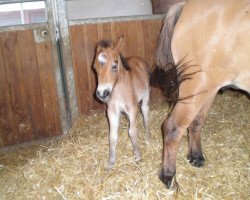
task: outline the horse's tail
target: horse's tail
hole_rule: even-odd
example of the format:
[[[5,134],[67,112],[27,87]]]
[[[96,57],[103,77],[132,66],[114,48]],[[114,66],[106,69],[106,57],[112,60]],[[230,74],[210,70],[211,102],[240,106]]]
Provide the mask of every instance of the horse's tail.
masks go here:
[[[155,58],[156,57],[157,66],[165,70],[171,69],[170,68],[174,65],[169,65],[169,63],[174,63],[172,54],[171,49],[171,42],[174,29],[175,26],[177,21],[178,20],[185,2],[181,2],[174,5],[167,11],[162,28],[158,41]]]
[[[193,75],[201,71],[202,70],[198,70],[193,72],[187,73],[187,69],[191,67],[196,67],[190,64],[191,61],[185,61],[186,56],[177,62],[179,63],[174,63],[174,62],[171,50],[171,42],[173,34],[174,28],[178,20],[185,2],[181,2],[172,6],[168,11],[164,20],[164,22],[159,38],[155,56],[156,60],[157,66],[152,73],[150,78],[150,82],[153,87],[157,87],[162,89],[165,96],[170,105],[174,105],[178,102],[192,97],[193,96],[183,97],[179,98],[179,87],[181,83],[192,78],[192,74]]]
[[[191,80],[193,75],[197,73],[201,72],[201,69],[194,70],[193,72],[188,72],[187,70],[193,67],[194,68],[198,66],[194,65],[190,65],[191,61],[185,61],[185,56],[184,58],[180,60],[177,64],[172,64],[170,68],[166,70],[161,68],[156,67],[151,74],[150,78],[150,82],[151,86],[157,88],[161,89],[168,103],[173,106],[178,102],[188,99],[196,95],[193,95],[185,97],[179,97],[179,87],[181,83],[187,80]]]

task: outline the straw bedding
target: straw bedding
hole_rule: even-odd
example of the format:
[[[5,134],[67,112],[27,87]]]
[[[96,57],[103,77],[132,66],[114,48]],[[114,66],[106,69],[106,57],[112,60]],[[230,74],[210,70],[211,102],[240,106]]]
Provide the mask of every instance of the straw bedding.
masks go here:
[[[232,92],[226,92],[217,96],[203,128],[202,141],[206,165],[202,168],[191,167],[187,159],[187,136],[184,136],[180,145],[177,162],[177,174],[176,179],[179,185],[178,189],[166,189],[158,177],[161,166],[162,148],[162,136],[160,128],[168,113],[168,105],[151,105],[150,121],[152,138],[150,145],[146,144],[143,138],[144,129],[141,115],[138,115],[138,123],[139,145],[141,149],[142,159],[139,163],[135,163],[132,152],[132,146],[128,134],[128,120],[123,116],[119,132],[119,141],[117,147],[117,161],[113,170],[106,171],[105,167],[108,157],[108,125],[104,113],[94,113],[90,116],[82,116],[74,125],[67,136],[37,143],[24,147],[0,152],[0,199],[104,199],[217,199],[250,199],[250,193],[250,161],[249,157],[250,147],[250,111],[249,100],[246,96]]]

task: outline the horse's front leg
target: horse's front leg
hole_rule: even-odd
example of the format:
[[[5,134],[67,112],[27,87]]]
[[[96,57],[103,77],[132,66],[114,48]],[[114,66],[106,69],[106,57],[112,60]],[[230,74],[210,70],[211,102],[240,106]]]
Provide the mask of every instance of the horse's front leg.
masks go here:
[[[129,135],[131,139],[133,147],[133,151],[135,158],[136,161],[139,161],[140,159],[140,152],[138,142],[137,135],[136,120],[137,110],[138,110],[137,106],[137,105],[130,108],[128,113],[126,114],[128,114],[129,122]]]
[[[114,166],[116,159],[116,147],[118,139],[118,129],[119,125],[120,111],[115,110],[115,108],[113,107],[108,107],[107,114],[108,116],[110,129],[109,142],[110,147],[109,148],[109,158],[108,163],[106,167],[106,169],[110,169]]]

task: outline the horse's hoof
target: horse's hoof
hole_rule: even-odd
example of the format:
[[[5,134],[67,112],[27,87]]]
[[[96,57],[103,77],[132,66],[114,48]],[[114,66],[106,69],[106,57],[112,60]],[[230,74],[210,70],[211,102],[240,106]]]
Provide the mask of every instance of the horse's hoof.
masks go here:
[[[189,154],[188,159],[191,165],[196,167],[200,167],[204,166],[205,162],[205,160],[203,156],[199,157],[196,158],[191,155],[190,156]]]
[[[161,171],[160,178],[160,179],[165,185],[168,189],[173,188],[174,185],[174,187],[177,186],[177,183],[174,178],[175,174],[171,175],[164,175],[163,171],[162,173]]]

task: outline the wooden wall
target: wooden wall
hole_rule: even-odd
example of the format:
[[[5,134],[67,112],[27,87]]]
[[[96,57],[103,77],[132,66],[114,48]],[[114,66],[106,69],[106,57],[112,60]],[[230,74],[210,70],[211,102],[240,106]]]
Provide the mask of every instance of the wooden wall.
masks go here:
[[[0,148],[8,146],[63,134],[62,125],[59,107],[59,102],[55,72],[55,66],[53,66],[52,45],[49,40],[41,41],[35,41],[32,28],[26,30],[9,30],[4,32],[0,32]],[[130,56],[140,56],[145,59],[150,66],[154,67],[154,57],[155,48],[161,26],[161,17],[152,19],[132,19],[129,21],[117,21],[76,25],[70,25],[70,37],[76,93],[78,104],[79,115],[88,114],[92,110],[104,110],[104,105],[95,100],[94,95],[96,87],[96,78],[91,67],[94,57],[96,44],[99,40],[106,39],[116,40],[119,36],[124,35],[126,43],[123,54],[125,57]],[[157,99],[161,96],[161,92],[156,89],[151,89],[152,100]]]
[[[106,39],[116,40],[119,36],[124,35],[126,43],[123,54],[125,57],[130,56],[140,56],[146,60],[148,64],[152,67],[154,66],[154,60],[153,58],[158,37],[161,27],[161,18],[156,19],[135,20],[116,22],[98,23],[75,25],[70,25],[70,33],[73,63],[74,72],[79,114],[85,114],[92,110],[103,109],[104,105],[96,101],[94,97],[94,94],[96,86],[96,78],[91,68],[94,57],[96,44],[99,40]],[[160,90],[151,89],[151,95],[153,100],[159,98],[161,94]]]
[[[0,148],[2,147],[48,137],[58,135],[62,133],[60,122],[60,118],[57,93],[56,90],[56,84],[52,62],[51,51],[51,42],[35,43],[32,30],[23,30],[21,31],[0,32]]]

